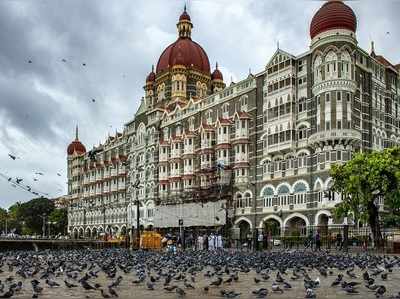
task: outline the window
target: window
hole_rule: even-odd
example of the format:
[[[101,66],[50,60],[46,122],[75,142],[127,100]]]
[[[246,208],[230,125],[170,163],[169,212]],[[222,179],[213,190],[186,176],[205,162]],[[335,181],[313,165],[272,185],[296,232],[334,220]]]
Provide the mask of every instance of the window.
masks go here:
[[[326,102],[329,102],[330,100],[330,93],[326,93]]]
[[[341,92],[337,92],[337,101],[341,101]]]

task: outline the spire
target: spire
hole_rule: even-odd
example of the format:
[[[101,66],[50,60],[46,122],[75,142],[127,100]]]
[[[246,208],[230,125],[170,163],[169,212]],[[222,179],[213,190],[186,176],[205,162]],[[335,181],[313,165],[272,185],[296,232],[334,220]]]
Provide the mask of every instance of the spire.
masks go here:
[[[218,62],[216,62],[216,69],[218,69]]]
[[[376,56],[375,52],[374,41],[371,41],[371,56]]]
[[[77,142],[79,140],[78,135],[78,125],[76,125],[75,136],[76,134],[75,139]]]
[[[152,64],[152,72],[154,72],[154,64]]]

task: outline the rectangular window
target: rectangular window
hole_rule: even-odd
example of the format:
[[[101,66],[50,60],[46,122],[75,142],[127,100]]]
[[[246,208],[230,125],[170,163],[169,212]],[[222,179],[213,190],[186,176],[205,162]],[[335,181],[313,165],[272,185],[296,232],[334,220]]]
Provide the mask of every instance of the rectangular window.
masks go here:
[[[341,121],[342,120],[338,120],[337,123],[337,129],[341,129],[342,128]]]
[[[341,101],[341,92],[337,92],[337,101]]]
[[[326,130],[330,130],[330,121],[326,121]]]
[[[326,102],[329,102],[330,100],[330,93],[326,93]]]

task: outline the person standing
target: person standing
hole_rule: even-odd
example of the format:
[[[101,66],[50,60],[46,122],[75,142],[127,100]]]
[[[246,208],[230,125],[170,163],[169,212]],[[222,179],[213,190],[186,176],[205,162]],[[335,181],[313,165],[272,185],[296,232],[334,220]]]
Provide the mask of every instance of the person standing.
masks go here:
[[[316,250],[319,251],[321,250],[321,243],[320,234],[318,230],[315,237]]]
[[[259,251],[263,250],[263,243],[264,237],[262,232],[261,231],[258,235],[258,249]]]
[[[215,247],[214,245],[215,237],[214,239],[214,235],[212,232],[208,238],[208,250],[213,251]]]
[[[204,242],[203,237],[201,234],[198,236],[197,243],[197,249],[201,251],[202,251],[204,247]]]
[[[218,246],[216,246],[218,250],[222,250],[223,249],[223,245],[222,236],[223,235],[219,234],[216,237],[216,245]]]

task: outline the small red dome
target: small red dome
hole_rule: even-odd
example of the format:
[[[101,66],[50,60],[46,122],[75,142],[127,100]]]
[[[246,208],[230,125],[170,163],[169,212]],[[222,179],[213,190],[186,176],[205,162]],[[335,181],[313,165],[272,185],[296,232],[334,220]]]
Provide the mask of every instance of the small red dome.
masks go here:
[[[222,74],[218,68],[218,64],[216,64],[216,68],[215,69],[211,75],[211,79],[214,80],[222,80],[223,82],[223,76]]]
[[[186,7],[184,11],[179,18],[179,22],[180,21],[184,20],[191,21],[191,19],[189,15],[186,11]]]
[[[154,72],[154,67],[152,67],[152,70],[146,78],[146,82],[154,82],[156,78],[156,76]]]
[[[345,4],[340,0],[329,0],[320,8],[314,16],[311,23],[310,30],[310,35],[312,39],[317,35],[328,30],[335,29],[347,29],[356,32],[357,26],[357,20],[356,16],[354,12],[349,6]]]
[[[67,150],[68,155],[72,155],[75,152],[79,153],[77,154],[82,154],[86,153],[86,149],[84,145],[78,140],[74,140],[68,147]]]
[[[208,57],[206,53],[202,47],[197,43],[193,41],[189,38],[179,37],[178,40],[173,43],[164,50],[159,59],[157,65],[156,70],[156,74],[166,70],[171,67],[178,65],[183,65],[187,67],[191,67],[205,73],[210,74],[210,66]]]

